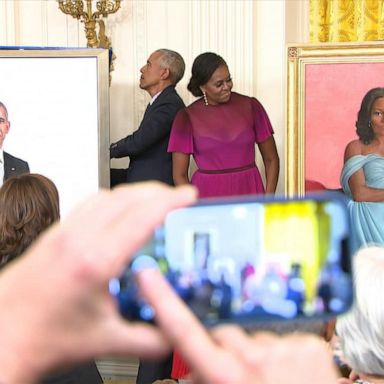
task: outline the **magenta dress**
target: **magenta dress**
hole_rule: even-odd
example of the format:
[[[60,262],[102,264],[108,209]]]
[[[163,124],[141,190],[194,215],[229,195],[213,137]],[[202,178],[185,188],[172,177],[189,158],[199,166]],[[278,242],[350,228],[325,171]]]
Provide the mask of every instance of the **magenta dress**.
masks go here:
[[[228,196],[250,194],[261,194],[265,192],[260,173],[255,164],[255,143],[260,143],[266,140],[274,133],[266,111],[257,99],[249,97],[232,92],[230,100],[226,103],[206,106],[201,98],[186,108],[182,109],[177,113],[172,128],[167,152],[179,152],[192,155],[199,169],[192,175],[191,183],[198,188],[200,197]]]

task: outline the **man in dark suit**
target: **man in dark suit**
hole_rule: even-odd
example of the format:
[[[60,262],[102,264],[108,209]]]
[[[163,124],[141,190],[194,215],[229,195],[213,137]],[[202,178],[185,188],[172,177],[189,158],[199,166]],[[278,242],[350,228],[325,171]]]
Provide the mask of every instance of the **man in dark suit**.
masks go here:
[[[8,112],[6,106],[0,100],[0,186],[6,180],[12,176],[19,175],[25,173],[29,173],[29,166],[27,162],[11,155],[3,150],[3,145],[5,138],[8,133],[10,129],[11,124],[8,118]]]
[[[127,171],[126,181],[131,182],[151,180],[158,180],[173,185],[172,168],[172,158],[171,153],[167,153],[167,149],[172,123],[176,114],[185,105],[175,90],[175,86],[183,76],[185,68],[184,60],[178,53],[167,49],[159,49],[150,55],[146,63],[141,69],[140,88],[146,90],[152,98],[146,110],[140,126],[134,133],[110,145],[110,158],[119,158],[129,156],[130,162]]]
[[[4,181],[13,176],[19,175],[24,173],[28,173],[30,172],[28,163],[25,161],[15,157],[6,152],[3,152],[4,160]]]
[[[110,145],[110,158],[130,157],[130,161],[126,176],[126,182],[134,182],[150,180],[158,180],[173,186],[172,167],[172,156],[167,150],[171,127],[176,113],[185,106],[182,100],[175,90],[176,85],[184,75],[185,65],[183,58],[176,52],[166,49],[159,49],[151,54],[146,63],[141,69],[140,88],[147,91],[152,98],[146,110],[139,128],[132,134]],[[137,384],[150,384],[159,379],[170,378],[172,366],[172,354],[162,361],[140,361],[137,379]]]

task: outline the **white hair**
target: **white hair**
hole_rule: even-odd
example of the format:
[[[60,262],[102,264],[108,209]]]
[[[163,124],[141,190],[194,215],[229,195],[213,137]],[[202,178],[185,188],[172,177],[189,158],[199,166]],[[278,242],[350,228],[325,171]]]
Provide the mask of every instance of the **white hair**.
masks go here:
[[[355,286],[355,301],[351,311],[337,320],[336,329],[337,333],[340,337],[341,345],[345,358],[350,366],[355,372],[369,374],[384,377],[384,248],[380,247],[368,247],[360,250],[354,257],[353,263]]]

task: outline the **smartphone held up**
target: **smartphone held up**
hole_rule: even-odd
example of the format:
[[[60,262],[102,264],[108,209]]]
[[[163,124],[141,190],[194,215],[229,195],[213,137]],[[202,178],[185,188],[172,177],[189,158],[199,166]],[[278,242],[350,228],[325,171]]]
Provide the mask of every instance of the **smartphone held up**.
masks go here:
[[[149,242],[137,252],[131,263],[120,276],[110,281],[110,291],[118,300],[120,312],[128,319],[150,321],[154,320],[156,314],[140,295],[135,280],[135,272],[143,268],[159,268],[175,290],[202,322],[208,326],[224,322],[233,322],[247,326],[260,321],[332,317],[347,311],[352,304],[353,294],[351,263],[349,251],[349,219],[344,198],[340,193],[323,193],[298,199],[271,198],[252,196],[223,199],[205,199],[192,206],[170,212],[161,226],[157,228]]]

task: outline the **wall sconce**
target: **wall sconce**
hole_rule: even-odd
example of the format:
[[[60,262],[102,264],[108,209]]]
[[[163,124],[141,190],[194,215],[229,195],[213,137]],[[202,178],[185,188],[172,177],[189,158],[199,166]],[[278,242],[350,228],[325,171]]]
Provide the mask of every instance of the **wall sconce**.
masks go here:
[[[92,11],[92,6],[93,0],[58,0],[59,8],[62,12],[80,20],[85,24],[85,33],[87,40],[87,47],[96,48],[105,48],[110,50],[110,73],[113,69],[113,61],[116,57],[112,51],[110,39],[105,34],[105,26],[104,21],[100,18],[102,17],[106,18],[109,14],[115,13],[120,7],[121,0],[96,0],[96,11]],[[98,23],[98,35],[96,32],[96,26]],[[84,9],[86,4],[86,10]]]

